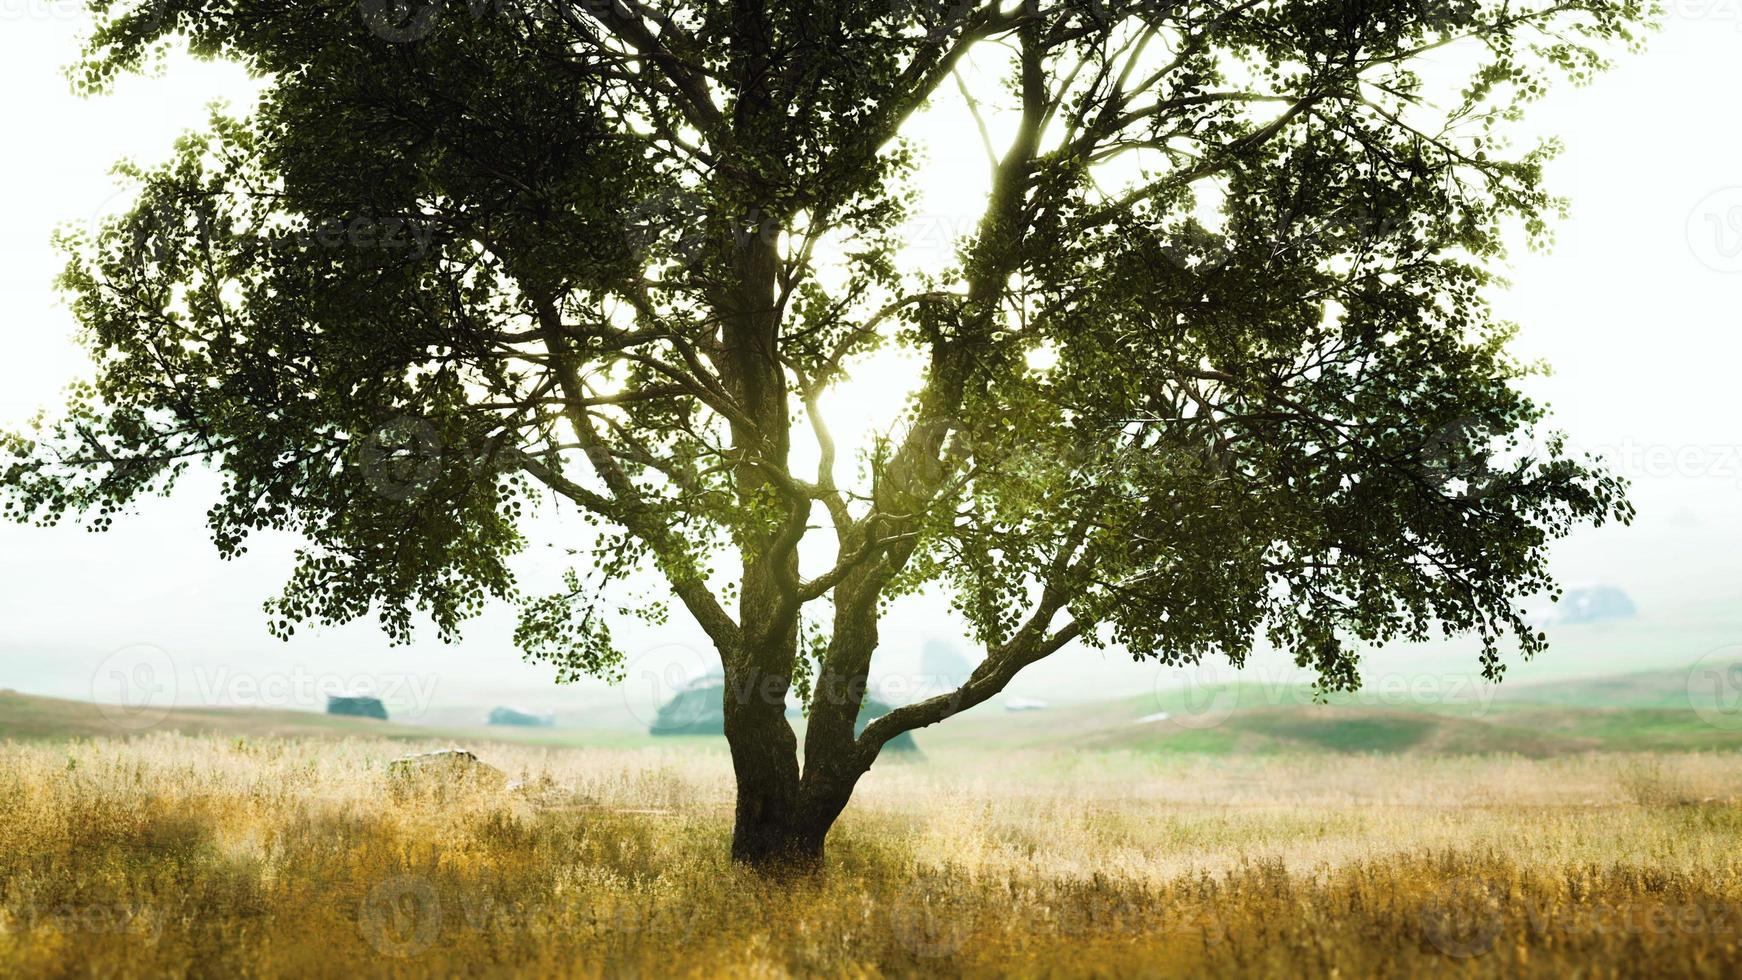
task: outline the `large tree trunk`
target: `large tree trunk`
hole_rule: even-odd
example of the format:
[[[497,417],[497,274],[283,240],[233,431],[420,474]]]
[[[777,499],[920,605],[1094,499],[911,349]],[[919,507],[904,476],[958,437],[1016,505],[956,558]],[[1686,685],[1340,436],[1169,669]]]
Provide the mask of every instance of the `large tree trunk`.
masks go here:
[[[737,787],[732,853],[734,860],[772,869],[820,864],[822,854],[822,834],[807,834],[802,812],[796,737],[785,716],[786,680],[753,667],[728,676],[724,692],[725,731],[732,757]]]
[[[857,780],[866,769],[850,750],[831,752],[822,757],[808,758],[806,770],[801,778],[795,734],[786,717],[787,678],[751,667],[737,676],[729,675],[723,696],[727,737],[733,762],[737,788],[732,854],[734,860],[772,874],[809,874],[821,869],[827,834],[847,804]]]
[[[807,782],[802,791],[795,770],[784,766],[760,745],[744,740],[731,743],[737,782],[737,801],[732,842],[732,859],[753,868],[773,875],[812,874],[822,868],[827,836],[849,800],[856,779],[831,781],[815,789]]]

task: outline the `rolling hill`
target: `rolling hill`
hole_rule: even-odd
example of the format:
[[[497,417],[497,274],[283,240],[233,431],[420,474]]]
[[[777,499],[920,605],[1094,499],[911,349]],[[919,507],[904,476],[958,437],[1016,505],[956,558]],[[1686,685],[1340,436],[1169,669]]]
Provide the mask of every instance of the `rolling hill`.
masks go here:
[[[1523,685],[1435,700],[1408,700],[1365,693],[1339,695],[1315,704],[1310,688],[1298,685],[1237,684],[1209,692],[1165,691],[1139,697],[1013,713],[987,705],[917,734],[926,751],[1055,749],[1154,753],[1515,755],[1541,757],[1587,752],[1742,750],[1742,731],[1708,724],[1689,704],[1686,668]],[[516,729],[384,722],[299,711],[246,708],[178,708],[150,726],[149,730],[259,737],[376,737],[410,741],[500,742],[557,746],[632,747],[654,745],[723,750],[721,739],[699,736],[655,739],[639,731],[570,727]],[[96,704],[0,691],[0,738],[24,741],[135,735]]]
[[[170,732],[248,737],[279,737],[382,738],[405,741],[505,742],[518,744],[558,746],[580,744],[615,746],[643,744],[646,736],[613,732],[579,731],[568,729],[428,725],[335,716],[309,711],[236,707],[176,708],[146,727],[133,727],[116,723],[102,706],[88,702],[37,696],[0,690],[0,738],[20,741],[123,737],[158,732]]]
[[[1593,751],[1689,751],[1742,749],[1742,716],[1736,729],[1709,725],[1690,705],[1687,668],[1477,690],[1474,686],[1442,700],[1410,700],[1365,693],[1335,695],[1315,704],[1309,685],[1234,684],[1211,692],[1166,691],[1135,698],[999,716],[981,710],[924,733],[927,745],[1031,748],[1051,744],[1096,749],[1189,753],[1369,753],[1455,755],[1510,754],[1538,757]]]

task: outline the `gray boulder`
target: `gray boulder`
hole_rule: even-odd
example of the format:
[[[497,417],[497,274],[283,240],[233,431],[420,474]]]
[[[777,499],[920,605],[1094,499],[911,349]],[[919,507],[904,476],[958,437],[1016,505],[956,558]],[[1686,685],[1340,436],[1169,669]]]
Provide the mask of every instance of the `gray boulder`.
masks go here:
[[[404,756],[390,762],[388,771],[391,776],[403,781],[423,783],[438,781],[443,785],[468,785],[476,787],[500,788],[506,785],[507,777],[502,771],[481,761],[473,752],[458,747]]]
[[[1549,621],[1555,624],[1584,624],[1634,618],[1637,614],[1637,608],[1629,596],[1621,589],[1613,586],[1598,586],[1594,587],[1569,589],[1555,606]]]
[[[555,723],[554,715],[541,715],[506,707],[497,707],[490,712],[486,723],[492,726],[525,727],[552,727]]]
[[[370,718],[385,721],[389,717],[383,703],[379,698],[368,696],[339,696],[329,695],[327,701],[327,715]]]

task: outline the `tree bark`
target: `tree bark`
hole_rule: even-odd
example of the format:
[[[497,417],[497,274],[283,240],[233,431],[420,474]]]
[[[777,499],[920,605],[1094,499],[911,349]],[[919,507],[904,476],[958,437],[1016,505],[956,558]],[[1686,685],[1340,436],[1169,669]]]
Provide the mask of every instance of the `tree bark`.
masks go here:
[[[731,853],[734,860],[770,874],[813,873],[821,868],[827,835],[846,805],[860,776],[867,770],[850,743],[820,757],[801,774],[796,736],[786,717],[787,677],[753,668],[729,676],[723,693],[726,734],[733,762],[737,792]]]
[[[723,695],[726,733],[738,786],[731,854],[735,861],[774,875],[811,874],[821,869],[827,835],[846,806],[858,780],[869,768],[852,738],[851,722],[843,739],[831,739],[826,747],[807,742],[804,767],[801,773],[796,735],[786,716],[789,675],[765,670],[751,663],[738,672],[729,672]]]
[[[823,849],[820,836],[811,842],[801,831],[800,778],[795,735],[785,716],[784,682],[765,673],[757,679],[753,670],[738,678],[728,677],[724,692],[725,728],[738,787],[731,855],[735,860],[757,867],[775,868],[820,863]],[[763,696],[779,687],[778,699],[771,701]]]

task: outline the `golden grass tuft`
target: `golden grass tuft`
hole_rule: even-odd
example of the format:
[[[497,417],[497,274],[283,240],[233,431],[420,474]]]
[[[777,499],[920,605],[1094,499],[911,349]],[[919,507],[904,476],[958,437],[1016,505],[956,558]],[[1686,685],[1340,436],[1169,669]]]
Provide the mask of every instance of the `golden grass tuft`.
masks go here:
[[[158,735],[134,740],[0,746],[0,976],[795,976],[1554,975],[1736,975],[1742,967],[1742,808],[1730,795],[1742,781],[1742,758],[1720,755],[1490,759],[1303,758],[1227,763],[1211,758],[1025,754],[879,766],[831,840],[827,874],[801,883],[762,880],[726,861],[732,787],[724,753],[487,746],[479,752],[521,784],[515,789],[444,779],[409,785],[386,766],[405,747],[376,741],[245,740]]]

